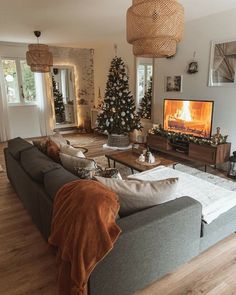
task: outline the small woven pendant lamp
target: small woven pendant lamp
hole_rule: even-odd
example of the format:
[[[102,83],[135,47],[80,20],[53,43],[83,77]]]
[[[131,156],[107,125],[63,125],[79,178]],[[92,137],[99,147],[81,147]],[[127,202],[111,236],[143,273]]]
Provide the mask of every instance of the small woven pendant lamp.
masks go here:
[[[38,44],[31,44],[28,46],[28,50],[26,54],[26,59],[27,63],[30,67],[32,72],[36,72],[43,73],[50,72],[50,67],[53,66],[53,58],[52,54],[49,50],[49,49],[48,45],[43,44],[39,44],[39,41]],[[41,33],[40,31],[34,31],[34,33],[38,40],[39,36],[40,38]]]
[[[127,42],[133,45],[133,52],[135,56],[160,58],[161,57],[169,57],[175,55],[177,43],[181,41],[183,37],[184,25],[184,9],[182,5],[175,0],[133,0],[133,5],[127,10]]]

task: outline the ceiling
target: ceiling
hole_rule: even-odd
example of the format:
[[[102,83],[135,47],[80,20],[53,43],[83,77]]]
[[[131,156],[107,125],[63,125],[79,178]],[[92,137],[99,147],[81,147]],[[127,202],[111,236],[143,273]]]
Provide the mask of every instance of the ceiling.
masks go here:
[[[131,5],[132,0],[38,0],[0,0],[0,41],[19,42],[34,42],[35,38],[32,32],[35,30],[42,30],[41,42],[53,44],[81,46],[83,44],[92,44],[100,40],[104,40],[125,31],[125,16],[127,8]],[[236,0],[178,0],[185,6],[186,21],[188,21],[219,12],[236,8]]]

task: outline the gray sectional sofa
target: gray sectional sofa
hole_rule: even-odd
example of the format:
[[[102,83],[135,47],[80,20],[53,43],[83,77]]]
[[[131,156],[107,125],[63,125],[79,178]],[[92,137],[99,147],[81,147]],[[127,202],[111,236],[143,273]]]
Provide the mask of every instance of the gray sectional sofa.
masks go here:
[[[102,262],[97,265],[90,278],[89,285],[89,295],[130,295],[185,263],[213,244],[234,232],[236,228],[236,208],[231,209],[227,214],[223,214],[214,222],[202,228],[203,235],[201,238],[201,204],[189,197],[185,197],[163,204],[117,220],[117,224],[122,228],[122,233],[115,245],[114,249],[109,253]],[[54,162],[29,143],[20,138],[9,140],[8,147],[4,150],[8,177],[18,196],[45,239],[49,238],[54,196],[59,188],[65,184],[78,178],[66,170],[60,165]]]

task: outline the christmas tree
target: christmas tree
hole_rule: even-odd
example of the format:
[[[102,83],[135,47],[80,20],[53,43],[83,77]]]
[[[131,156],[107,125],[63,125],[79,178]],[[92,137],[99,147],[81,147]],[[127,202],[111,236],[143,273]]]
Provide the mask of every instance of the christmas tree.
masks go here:
[[[101,114],[97,117],[98,126],[98,130],[103,132],[107,132],[110,134],[126,134],[131,132],[136,129],[136,130],[140,130],[142,128],[139,117],[135,111],[135,102],[129,90],[128,77],[125,69],[125,65],[121,58],[116,57],[112,60],[108,76],[108,80],[106,86],[105,96]]]
[[[140,104],[140,107],[138,112],[141,118],[147,119],[151,119],[152,100],[152,78],[151,78],[149,83],[147,91],[146,91],[144,96]]]
[[[53,74],[52,77],[53,93],[54,101],[54,105],[56,118],[56,122],[59,123],[63,122],[65,118],[65,108],[63,100],[63,96],[61,92],[58,90]]]
[[[98,97],[97,108],[100,109],[102,109],[103,101],[101,94],[101,90],[99,86]]]

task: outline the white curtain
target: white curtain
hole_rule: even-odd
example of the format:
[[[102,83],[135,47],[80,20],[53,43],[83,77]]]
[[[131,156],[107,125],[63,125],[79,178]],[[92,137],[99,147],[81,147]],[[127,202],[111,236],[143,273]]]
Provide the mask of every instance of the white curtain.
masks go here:
[[[1,60],[0,58],[0,142],[6,141],[11,138],[10,137],[9,117],[8,112],[8,106],[7,97],[5,89],[4,80],[3,70]]]
[[[45,74],[37,73],[35,73],[35,79],[37,96],[38,100],[39,116],[39,122],[40,126],[41,136],[48,136],[53,134],[53,132],[55,124],[55,118],[53,108],[52,90],[52,86],[51,77],[49,73]]]

